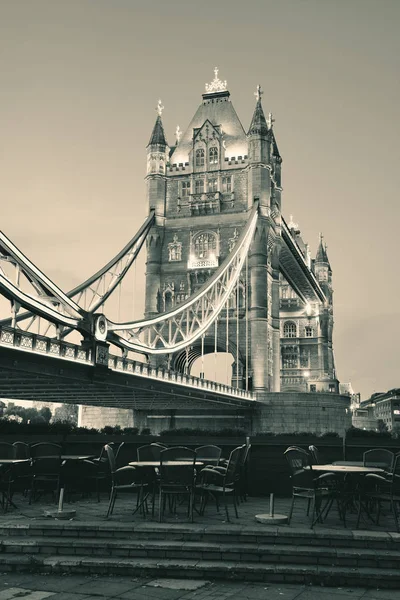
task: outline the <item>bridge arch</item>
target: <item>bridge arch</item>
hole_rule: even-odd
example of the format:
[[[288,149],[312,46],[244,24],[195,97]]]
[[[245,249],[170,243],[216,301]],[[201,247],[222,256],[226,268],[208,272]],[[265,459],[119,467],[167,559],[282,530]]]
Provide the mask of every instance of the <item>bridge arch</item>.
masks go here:
[[[245,364],[245,360],[240,351],[238,352],[237,346],[235,342],[230,340],[228,342],[228,348],[225,339],[219,338],[216,341],[214,336],[210,335],[205,335],[203,345],[200,337],[193,345],[187,348],[189,349],[184,349],[174,355],[171,361],[171,369],[184,374],[187,366],[187,372],[190,373],[195,362],[203,355],[207,355],[216,353],[226,353],[231,354],[235,362],[238,355],[238,360],[242,372]]]

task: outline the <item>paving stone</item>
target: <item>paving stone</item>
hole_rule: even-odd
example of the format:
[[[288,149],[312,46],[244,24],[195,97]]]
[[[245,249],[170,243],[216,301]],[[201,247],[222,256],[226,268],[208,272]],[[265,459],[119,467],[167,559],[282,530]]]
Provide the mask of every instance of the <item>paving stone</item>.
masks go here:
[[[7,590],[0,591],[0,600],[12,600],[16,599],[21,600],[43,600],[54,595],[52,592],[40,591],[32,591],[22,588],[18,588],[14,587]]]
[[[106,579],[103,578],[98,580],[94,579],[79,586],[74,590],[78,593],[91,595],[102,596],[107,598],[119,595],[138,587],[133,582],[113,579],[114,578]]]
[[[362,600],[399,600],[400,596],[400,589],[395,590],[375,589],[370,589],[366,591],[364,596],[362,596]]]

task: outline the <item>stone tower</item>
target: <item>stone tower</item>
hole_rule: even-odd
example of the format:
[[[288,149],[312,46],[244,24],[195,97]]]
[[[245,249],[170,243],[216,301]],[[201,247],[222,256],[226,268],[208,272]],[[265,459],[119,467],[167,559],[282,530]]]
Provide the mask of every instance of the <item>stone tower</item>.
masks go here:
[[[182,132],[177,127],[175,144],[169,148],[164,134],[161,101],[158,106],[158,114],[147,149],[147,195],[149,209],[155,209],[156,220],[147,240],[146,292],[145,307],[146,318],[169,310],[180,304],[206,282],[233,249],[256,200],[259,205],[259,217],[256,232],[249,252],[247,268],[242,273],[238,290],[227,309],[222,312],[214,328],[190,348],[171,356],[151,359],[156,365],[161,363],[178,371],[189,372],[195,360],[203,353],[230,352],[234,358],[232,385],[257,391],[259,396],[284,389],[305,391],[312,381],[326,379],[333,383],[331,273],[325,247],[322,259],[320,249],[313,263],[316,275],[321,284],[327,272],[326,288],[329,301],[326,306],[312,306],[313,316],[306,314],[310,309],[298,300],[296,307],[301,314],[293,314],[294,304],[285,303],[288,285],[280,276],[279,263],[282,218],[281,213],[281,159],[275,137],[271,112],[266,120],[263,109],[261,87],[257,87],[254,113],[247,134],[232,104],[226,82],[219,79],[216,68],[214,80],[207,85],[201,103],[186,130]],[[296,359],[288,363],[286,334],[289,320],[296,320],[295,341],[291,340],[291,346],[296,346]],[[311,374],[304,374],[302,345],[299,336],[309,345],[312,337],[318,358],[306,362]],[[309,329],[302,323],[312,317],[317,325]],[[292,229],[292,235],[296,240],[297,232]]]

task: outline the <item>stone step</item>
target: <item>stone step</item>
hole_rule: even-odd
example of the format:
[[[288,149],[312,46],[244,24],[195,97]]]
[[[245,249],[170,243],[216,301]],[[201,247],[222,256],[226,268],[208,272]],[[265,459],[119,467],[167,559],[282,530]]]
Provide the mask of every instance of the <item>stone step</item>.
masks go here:
[[[400,534],[393,532],[338,529],[326,529],[318,526],[314,529],[304,528],[258,526],[245,528],[241,525],[231,524],[211,526],[202,526],[194,524],[141,522],[137,523],[124,523],[108,521],[102,522],[59,521],[55,520],[47,521],[43,520],[32,523],[3,522],[0,527],[0,538],[13,537],[52,537],[73,539],[96,538],[105,540],[112,539],[124,540],[129,539],[144,540],[194,541],[211,543],[248,544],[266,544],[313,547],[354,548],[369,548],[377,550],[400,550]]]
[[[68,538],[50,537],[22,537],[16,538],[8,537],[0,540],[0,554],[27,555],[43,558],[47,555],[56,556],[60,559],[76,556],[98,557],[102,559],[123,557],[129,559],[150,559],[191,560],[220,562],[257,563],[267,565],[284,563],[295,565],[327,566],[381,569],[400,569],[400,551],[371,549],[367,548],[342,548],[268,544],[191,542],[162,540],[106,540],[99,538],[87,538],[72,540]]]
[[[129,576],[146,576],[155,577],[217,579],[248,581],[297,583],[330,586],[355,586],[399,589],[400,585],[400,573],[398,569],[377,569],[366,567],[351,567],[320,565],[296,565],[284,562],[277,564],[269,564],[249,562],[201,560],[191,559],[125,558],[121,557],[107,558],[82,556],[66,557],[49,557],[36,554],[12,555],[0,554],[0,568],[1,572],[12,571],[25,571],[58,574],[113,574]]]

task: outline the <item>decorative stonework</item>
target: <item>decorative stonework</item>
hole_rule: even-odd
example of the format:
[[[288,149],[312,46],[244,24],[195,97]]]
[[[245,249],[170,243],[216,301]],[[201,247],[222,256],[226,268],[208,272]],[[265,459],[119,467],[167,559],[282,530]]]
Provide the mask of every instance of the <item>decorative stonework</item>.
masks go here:
[[[222,92],[227,90],[227,81],[221,81],[218,77],[218,72],[219,70],[216,66],[214,69],[214,80],[209,84],[206,83],[205,86],[206,93],[213,93]]]
[[[235,246],[239,237],[239,234],[236,227],[233,234],[233,235],[230,239],[229,237],[228,244],[229,252],[231,252]]]
[[[219,263],[218,259],[220,251],[219,232],[205,231],[201,231],[194,234],[191,231],[190,238],[190,252],[188,264],[188,269],[209,268],[213,268],[218,267]]]
[[[169,243],[168,246],[169,258],[169,262],[177,262],[182,260],[182,244],[179,240],[178,242],[178,238],[177,234],[174,234],[173,238],[173,242]]]

